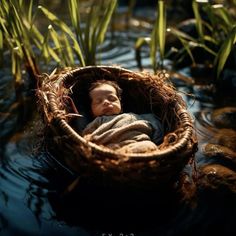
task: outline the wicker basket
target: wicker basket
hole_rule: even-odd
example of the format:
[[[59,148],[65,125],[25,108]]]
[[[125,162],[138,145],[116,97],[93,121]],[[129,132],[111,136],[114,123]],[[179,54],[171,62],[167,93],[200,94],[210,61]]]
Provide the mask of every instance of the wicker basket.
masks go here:
[[[167,82],[163,73],[154,76],[148,73],[140,73],[113,66],[89,66],[74,69],[66,68],[59,73],[55,73],[44,77],[38,89],[39,101],[43,111],[47,128],[50,132],[53,143],[54,151],[57,151],[56,157],[64,161],[67,166],[78,173],[82,177],[104,184],[119,184],[129,186],[155,186],[165,184],[177,176],[188,162],[195,154],[197,147],[197,143],[192,120],[186,109],[185,103],[181,97],[173,87]],[[74,122],[80,123],[84,120],[80,115],[82,114],[89,119],[89,106],[88,89],[91,83],[99,79],[115,80],[123,90],[122,104],[124,112],[145,113],[152,112],[162,121],[165,132],[164,142],[159,145],[157,150],[147,153],[134,153],[122,154],[105,147],[85,140],[74,126]]]

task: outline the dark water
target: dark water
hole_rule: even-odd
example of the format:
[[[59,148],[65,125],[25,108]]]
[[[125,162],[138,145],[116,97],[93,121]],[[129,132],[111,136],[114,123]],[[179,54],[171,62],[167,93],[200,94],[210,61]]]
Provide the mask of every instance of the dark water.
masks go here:
[[[89,188],[81,184],[79,188],[71,194],[65,193],[67,186],[77,177],[74,173],[62,166],[42,147],[43,137],[40,131],[41,123],[41,118],[37,111],[37,107],[32,98],[34,91],[25,89],[23,96],[25,104],[31,105],[35,111],[32,116],[27,108],[19,103],[19,97],[15,93],[13,81],[9,68],[0,71],[0,105],[1,109],[0,130],[0,235],[8,236],[15,235],[113,235],[126,236],[143,235],[209,235],[213,232],[217,235],[232,235],[236,234],[235,219],[236,215],[235,176],[235,162],[227,161],[220,161],[216,158],[209,158],[203,154],[202,148],[210,139],[216,135],[218,129],[214,125],[211,119],[212,112],[216,106],[211,97],[197,86],[192,87],[185,81],[175,79],[174,81],[179,91],[184,92],[183,96],[188,105],[189,110],[194,118],[199,142],[199,149],[196,155],[196,161],[198,169],[207,164],[219,164],[232,170],[232,175],[221,174],[216,182],[214,175],[208,175],[195,185],[184,185],[185,189],[180,195],[176,189],[166,189],[161,192],[135,193],[126,196],[121,192],[110,192],[106,189]],[[137,37],[148,33],[148,29],[140,32],[139,27],[117,33],[108,39],[103,46],[103,52],[100,56],[102,64],[116,64],[128,69],[138,71],[137,64],[135,60],[134,42]],[[143,67],[151,70],[148,54],[144,50],[143,55]],[[190,75],[188,67],[180,72],[186,76]],[[194,97],[185,95],[189,93],[194,94]]]

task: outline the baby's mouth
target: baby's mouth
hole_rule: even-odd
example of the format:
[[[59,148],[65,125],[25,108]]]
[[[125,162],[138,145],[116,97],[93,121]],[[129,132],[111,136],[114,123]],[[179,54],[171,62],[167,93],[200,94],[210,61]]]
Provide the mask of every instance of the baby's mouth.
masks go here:
[[[108,107],[104,109],[103,110],[104,115],[105,114],[109,114],[113,112],[113,108],[112,107]]]

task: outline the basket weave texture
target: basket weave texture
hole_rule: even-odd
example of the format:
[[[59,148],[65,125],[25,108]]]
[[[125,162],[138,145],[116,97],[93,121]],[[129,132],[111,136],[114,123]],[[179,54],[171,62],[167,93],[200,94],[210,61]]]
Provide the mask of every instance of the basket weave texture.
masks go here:
[[[57,157],[64,161],[66,165],[75,171],[82,177],[88,178],[94,181],[111,184],[127,184],[127,186],[151,186],[164,184],[170,181],[178,175],[191,158],[193,158],[196,151],[197,143],[192,119],[187,110],[186,105],[182,98],[166,79],[164,73],[153,75],[146,73],[134,72],[120,67],[112,66],[86,66],[88,67],[68,68],[64,69],[58,73],[54,73],[48,76],[44,76],[39,86],[38,91],[39,102],[43,112],[44,120],[50,133],[54,148],[57,152]],[[95,144],[84,139],[80,133],[73,125],[73,120],[80,124],[81,114],[89,118],[89,104],[88,89],[91,83],[101,79],[116,81],[123,90],[122,103],[124,112],[133,112],[138,114],[151,112],[161,120],[165,131],[165,136],[163,142],[158,146],[157,150],[146,153],[119,153],[106,147]]]

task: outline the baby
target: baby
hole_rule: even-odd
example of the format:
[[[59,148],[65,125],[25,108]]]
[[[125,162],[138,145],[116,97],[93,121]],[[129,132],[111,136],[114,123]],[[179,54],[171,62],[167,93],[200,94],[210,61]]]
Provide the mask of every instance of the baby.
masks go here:
[[[83,132],[84,138],[99,145],[103,145],[112,149],[127,153],[143,153],[155,150],[157,149],[157,144],[163,139],[163,131],[159,120],[152,114],[147,114],[139,115],[132,113],[122,113],[121,98],[121,89],[115,81],[98,80],[92,84],[89,91],[89,95],[91,100],[91,113],[95,119],[87,125]]]

